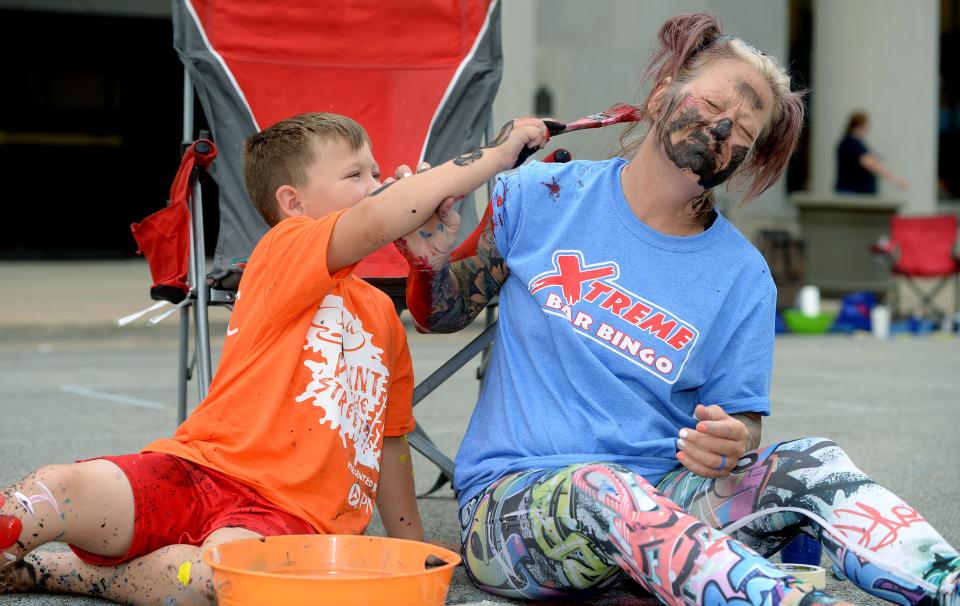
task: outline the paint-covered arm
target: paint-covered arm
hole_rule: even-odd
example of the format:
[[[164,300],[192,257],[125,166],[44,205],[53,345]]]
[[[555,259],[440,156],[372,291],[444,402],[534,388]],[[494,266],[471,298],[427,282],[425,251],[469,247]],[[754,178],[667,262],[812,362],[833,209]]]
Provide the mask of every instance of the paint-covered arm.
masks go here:
[[[497,248],[493,232],[492,205],[488,205],[486,212],[474,231],[453,253],[449,252],[460,218],[449,206],[441,208],[433,218],[414,233],[397,242],[397,247],[406,257],[411,269],[407,284],[407,304],[419,331],[444,333],[455,332],[470,324],[484,307],[497,295],[508,274],[505,262]]]
[[[388,536],[396,538],[424,541],[424,531],[416,499],[411,453],[405,436],[399,437],[384,437],[383,442],[381,464],[380,483],[376,500],[378,510]]]
[[[497,137],[489,146],[466,153],[428,171],[387,184],[343,213],[337,222],[329,241],[327,251],[328,270],[333,272],[356,262],[389,243],[416,229],[441,206],[449,203],[450,198],[460,198],[473,191],[496,174],[513,166],[523,148],[539,149],[548,141],[549,134],[542,120],[527,118],[512,121],[503,127]]]

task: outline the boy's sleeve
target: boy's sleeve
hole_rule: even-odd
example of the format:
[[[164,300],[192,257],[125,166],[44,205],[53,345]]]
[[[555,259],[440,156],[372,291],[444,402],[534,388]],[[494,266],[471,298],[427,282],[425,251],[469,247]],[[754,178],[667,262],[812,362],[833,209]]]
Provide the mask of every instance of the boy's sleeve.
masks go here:
[[[390,370],[391,376],[385,416],[384,431],[384,437],[396,437],[404,435],[412,431],[416,425],[412,410],[412,401],[414,386],[412,363],[404,326],[395,315],[395,326],[398,336],[397,340],[399,347]]]
[[[319,303],[337,280],[348,276],[353,269],[353,265],[344,268],[331,275],[328,270],[327,251],[332,231],[345,209],[316,220],[298,217],[285,219],[267,234],[259,261],[263,265],[264,285],[264,306],[274,322],[282,323],[297,317],[306,309]]]
[[[747,314],[745,318],[733,332],[732,336],[705,386],[700,391],[698,401],[706,405],[719,405],[729,414],[752,412],[770,415],[769,395],[774,345],[776,290],[761,299]]]
[[[506,258],[512,245],[515,241],[520,228],[522,216],[522,195],[518,173],[520,169],[499,174],[490,201],[492,209],[492,223],[494,236],[497,249],[501,256]]]

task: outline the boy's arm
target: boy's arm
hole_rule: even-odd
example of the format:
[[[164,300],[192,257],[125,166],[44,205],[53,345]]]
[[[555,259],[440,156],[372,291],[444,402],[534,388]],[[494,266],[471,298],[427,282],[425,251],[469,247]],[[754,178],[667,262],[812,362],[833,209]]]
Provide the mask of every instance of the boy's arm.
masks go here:
[[[327,259],[329,271],[333,272],[356,262],[385,245],[407,234],[424,223],[444,200],[461,197],[474,190],[498,173],[513,166],[523,148],[541,148],[550,137],[543,121],[529,118],[507,123],[490,147],[475,150],[428,171],[388,184],[344,213],[337,222],[328,244]]]
[[[380,484],[376,500],[378,510],[387,533],[390,537],[420,541],[424,541],[424,531],[416,500],[411,453],[405,436],[384,438],[381,461]]]

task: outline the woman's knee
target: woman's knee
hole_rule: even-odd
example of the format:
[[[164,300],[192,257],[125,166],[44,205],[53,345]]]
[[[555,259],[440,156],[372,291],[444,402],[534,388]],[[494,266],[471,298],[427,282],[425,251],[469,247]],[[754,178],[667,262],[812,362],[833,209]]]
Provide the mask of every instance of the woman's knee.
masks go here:
[[[842,447],[833,440],[826,437],[806,437],[803,438],[780,443],[775,450],[781,454],[787,451],[792,451],[810,458],[825,462],[849,460],[849,457]]]

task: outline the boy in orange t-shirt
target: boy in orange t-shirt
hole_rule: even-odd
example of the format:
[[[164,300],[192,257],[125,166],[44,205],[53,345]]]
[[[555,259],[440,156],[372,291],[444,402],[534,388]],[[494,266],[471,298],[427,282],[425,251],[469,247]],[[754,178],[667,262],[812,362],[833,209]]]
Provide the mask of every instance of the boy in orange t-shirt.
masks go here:
[[[272,227],[253,250],[241,281],[220,364],[207,398],[170,438],[154,441],[140,453],[44,467],[0,493],[0,593],[28,590],[88,594],[127,604],[216,604],[210,568],[199,559],[202,548],[242,538],[305,533],[363,533],[376,503],[388,535],[422,541],[423,529],[416,503],[409,449],[403,436],[412,429],[412,368],[404,330],[388,297],[351,273],[354,265],[368,254],[414,230],[433,216],[449,217],[453,201],[513,164],[523,147],[542,147],[548,136],[543,121],[527,119],[508,122],[491,147],[476,150],[414,177],[404,165],[396,171],[401,180],[382,185],[366,133],[358,123],[335,114],[305,114],[280,122],[248,139],[245,154],[245,180],[253,203]],[[54,540],[68,542],[72,552],[32,551]]]

